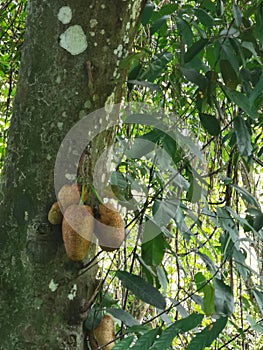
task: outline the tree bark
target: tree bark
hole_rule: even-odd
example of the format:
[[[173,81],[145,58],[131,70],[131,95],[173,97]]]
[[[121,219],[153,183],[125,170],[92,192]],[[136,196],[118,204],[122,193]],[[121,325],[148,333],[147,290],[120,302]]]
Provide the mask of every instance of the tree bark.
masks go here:
[[[109,1],[95,0],[67,0],[67,8],[61,9],[61,2],[57,0],[31,0],[28,4],[27,24],[22,59],[9,136],[8,146],[2,181],[3,185],[3,198],[0,209],[0,238],[1,258],[0,291],[1,349],[50,349],[85,349],[82,307],[92,295],[96,286],[96,267],[82,273],[83,262],[78,263],[72,262],[66,256],[61,236],[61,226],[51,226],[47,220],[47,214],[51,204],[56,200],[53,181],[56,156],[62,140],[71,127],[90,112],[103,107],[110,100],[115,103],[120,101],[125,74],[119,67],[120,62],[131,46],[144,0]],[[84,263],[94,256],[96,248],[93,244]],[[106,145],[110,137],[102,135],[99,141]],[[74,42],[70,36],[76,29]]]

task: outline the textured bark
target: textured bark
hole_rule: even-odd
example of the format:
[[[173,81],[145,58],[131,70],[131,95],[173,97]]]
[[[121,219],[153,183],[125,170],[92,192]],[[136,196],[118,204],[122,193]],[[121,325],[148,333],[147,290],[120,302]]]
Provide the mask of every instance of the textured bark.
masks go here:
[[[53,179],[54,164],[60,144],[68,130],[85,115],[94,110],[103,107],[111,95],[112,102],[119,102],[125,75],[118,67],[122,56],[129,50],[144,0],[110,1],[68,0],[66,4],[72,11],[72,21],[68,24],[64,24],[59,21],[57,15],[62,3],[57,0],[30,0],[28,6],[27,27],[18,85],[9,136],[8,148],[3,177],[4,190],[0,214],[0,245],[1,253],[0,270],[0,321],[1,349],[55,349],[85,349],[85,344],[82,327],[83,320],[82,307],[92,294],[96,285],[96,267],[84,272],[80,271],[83,263],[70,262],[66,255],[61,236],[61,226],[51,226],[47,220],[47,213],[55,198]],[[73,25],[81,26],[87,38],[88,48],[79,54],[73,55],[60,46],[59,37],[68,28]],[[92,146],[105,145],[112,139],[112,133],[101,135]],[[86,262],[94,256],[95,247],[91,246]]]

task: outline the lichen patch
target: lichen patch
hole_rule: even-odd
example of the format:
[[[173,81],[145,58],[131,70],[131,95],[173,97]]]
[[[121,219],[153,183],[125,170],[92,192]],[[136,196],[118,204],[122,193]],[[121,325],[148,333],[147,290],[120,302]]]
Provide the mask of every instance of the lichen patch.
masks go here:
[[[70,22],[72,18],[72,11],[70,7],[68,6],[64,6],[60,8],[57,16],[60,22],[64,23],[62,24],[66,24],[70,23]]]
[[[81,26],[79,25],[73,25],[68,28],[65,32],[60,35],[60,46],[70,53],[72,55],[77,55],[83,52],[87,49],[88,43],[87,45],[87,40],[84,32]]]

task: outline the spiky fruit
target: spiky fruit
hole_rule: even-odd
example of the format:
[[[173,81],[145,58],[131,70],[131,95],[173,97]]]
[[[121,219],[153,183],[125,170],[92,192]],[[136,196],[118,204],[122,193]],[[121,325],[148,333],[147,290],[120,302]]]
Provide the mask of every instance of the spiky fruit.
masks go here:
[[[114,322],[113,318],[109,315],[104,315],[98,327],[93,330],[89,332],[89,339],[91,347],[92,350],[96,350],[97,348],[102,346],[113,340],[115,337],[115,331]],[[115,342],[113,342],[102,348],[105,350],[110,350],[115,346]]]
[[[58,193],[58,201],[62,211],[65,212],[66,208],[73,204],[79,204],[81,198],[82,186],[79,184],[75,183],[71,185],[67,184],[61,187],[60,191]],[[88,193],[86,189],[85,191],[84,198],[84,202],[86,201],[88,197]]]
[[[65,247],[67,255],[71,260],[75,261],[79,261],[83,260],[87,253],[92,237],[93,232],[94,220],[92,210],[90,206],[73,204],[68,207],[65,212],[62,223],[62,234]]]
[[[123,242],[125,238],[125,233],[124,224],[121,216],[119,212],[112,206],[99,205],[99,211],[98,209],[99,216],[95,224],[95,233],[98,239],[99,244],[102,249],[106,251],[113,251],[119,248]]]
[[[54,202],[51,207],[48,214],[48,220],[51,224],[56,225],[61,223],[62,221],[62,213],[59,206],[58,202]]]

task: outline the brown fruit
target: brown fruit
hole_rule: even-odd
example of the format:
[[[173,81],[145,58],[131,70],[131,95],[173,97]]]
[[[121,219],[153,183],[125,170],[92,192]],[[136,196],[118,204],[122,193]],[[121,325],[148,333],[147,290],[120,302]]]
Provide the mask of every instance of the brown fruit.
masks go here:
[[[109,315],[104,315],[98,327],[93,330],[89,332],[89,339],[91,347],[92,350],[96,350],[97,348],[102,346],[106,344],[115,338],[115,331],[114,322],[113,318]],[[113,342],[102,348],[104,349],[102,350],[110,350],[115,346],[115,342]]]
[[[99,217],[95,224],[95,233],[98,239],[101,248],[106,251],[113,251],[119,248],[123,242],[125,238],[125,233],[124,224],[121,216],[119,212],[112,206],[99,205]]]
[[[73,204],[79,204],[81,197],[82,186],[79,184],[75,183],[71,185],[67,184],[61,187],[60,191],[58,193],[58,201],[61,208],[63,212],[67,209],[66,208]],[[86,201],[88,197],[88,193],[86,189],[85,188],[84,202]]]
[[[59,206],[58,202],[54,202],[56,203],[53,203],[49,211],[48,216],[48,220],[51,224],[56,225],[61,223],[62,221],[62,213]]]
[[[86,205],[81,205],[73,204],[66,209],[62,223],[62,234],[65,247],[67,255],[71,260],[75,261],[79,261],[83,260],[87,253],[92,237],[93,232],[94,220],[91,207]]]

